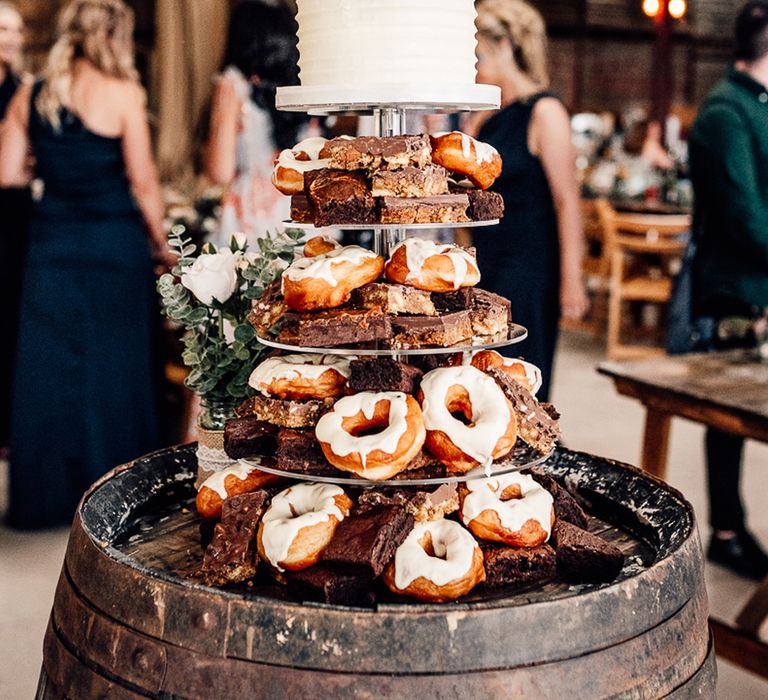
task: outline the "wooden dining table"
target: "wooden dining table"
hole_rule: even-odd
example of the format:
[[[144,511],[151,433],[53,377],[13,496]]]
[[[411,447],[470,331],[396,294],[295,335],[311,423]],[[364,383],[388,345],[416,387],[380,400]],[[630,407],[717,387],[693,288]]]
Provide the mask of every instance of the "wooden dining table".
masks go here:
[[[599,373],[611,378],[619,394],[639,401],[646,409],[641,465],[647,471],[662,479],[666,476],[669,437],[672,417],[680,417],[742,437],[768,443],[768,363],[760,361],[754,350],[734,350],[714,353],[671,356],[635,361],[605,361],[598,366]],[[710,618],[718,656],[768,679],[768,643],[760,639],[768,640],[768,577],[761,582],[732,625],[715,618]]]

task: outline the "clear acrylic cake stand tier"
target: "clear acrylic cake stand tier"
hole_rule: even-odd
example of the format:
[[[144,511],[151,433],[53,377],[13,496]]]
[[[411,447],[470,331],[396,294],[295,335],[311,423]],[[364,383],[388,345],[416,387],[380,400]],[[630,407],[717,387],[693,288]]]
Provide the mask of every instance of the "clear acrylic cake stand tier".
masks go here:
[[[407,478],[407,472],[399,474],[400,478],[384,480],[373,480],[362,478],[354,474],[340,471],[336,474],[322,476],[278,469],[274,458],[270,456],[256,456],[239,459],[241,463],[268,473],[294,480],[319,483],[328,483],[353,487],[391,487],[406,488],[464,482],[501,476],[541,464],[549,458],[552,453],[542,453],[518,442],[511,452],[497,463],[493,463],[488,469],[480,466],[464,474],[425,478]]]
[[[459,344],[452,346],[409,348],[383,348],[376,342],[355,344],[355,347],[314,347],[302,346],[279,342],[272,338],[257,336],[257,341],[265,346],[293,353],[315,353],[348,356],[384,356],[397,358],[401,357],[431,355],[447,355],[468,352],[475,352],[485,349],[492,349],[504,347],[518,343],[524,340],[528,334],[527,329],[520,325],[511,323],[508,327],[507,337],[490,341],[478,338],[476,342]]]
[[[374,223],[363,223],[335,224],[317,228],[314,224],[296,222],[286,219],[282,223],[285,228],[314,232],[320,232],[328,230],[358,230],[374,231],[379,230],[386,231],[413,230],[430,230],[472,228],[491,226],[499,224],[499,219],[490,219],[492,220],[460,222],[438,223],[396,224]]]
[[[500,104],[500,88],[494,85],[478,84],[460,85],[428,83],[403,83],[405,84],[358,85],[285,86],[277,88],[276,108],[285,111],[304,112],[314,115],[323,115],[344,113],[373,114],[380,110],[417,111],[449,113],[498,109]],[[391,135],[383,132],[378,135]]]
[[[312,238],[312,234],[321,235],[325,231],[333,230],[340,231],[371,231],[373,235],[372,248],[376,254],[387,257],[396,245],[406,239],[408,231],[419,231],[448,229],[471,228],[491,226],[499,223],[498,219],[491,220],[456,223],[398,224],[344,224],[321,227],[317,227],[309,223],[300,223],[287,220],[282,222],[285,228],[304,231]]]

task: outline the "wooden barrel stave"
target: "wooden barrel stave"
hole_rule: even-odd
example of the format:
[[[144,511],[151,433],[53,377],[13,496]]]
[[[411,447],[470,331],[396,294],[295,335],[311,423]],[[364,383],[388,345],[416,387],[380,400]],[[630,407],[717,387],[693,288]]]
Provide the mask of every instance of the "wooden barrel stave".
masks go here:
[[[383,674],[339,673],[282,667],[209,656],[148,637],[116,623],[92,607],[77,594],[67,576],[62,576],[57,592],[51,631],[69,649],[80,649],[85,664],[104,673],[118,668],[126,683],[153,696],[165,693],[190,697],[229,697],[247,690],[256,697],[273,697],[270,688],[290,689],[290,696],[302,697],[302,688],[312,688],[313,692],[332,693],[338,697],[370,697],[365,688],[372,688],[378,694],[386,687],[391,697],[415,691],[426,697],[445,697],[450,689],[460,690],[462,698],[479,693],[491,698],[508,696],[558,698],[566,685],[577,697],[600,698],[623,694],[627,697],[650,698],[660,697],[674,690],[697,672],[705,661],[709,647],[709,636],[706,624],[706,594],[702,586],[694,598],[666,622],[633,639],[580,657],[532,666],[459,674],[387,676]],[[63,683],[67,677],[53,676],[56,683]],[[190,689],[199,689],[199,694],[190,694]],[[534,636],[529,629],[524,636]]]
[[[716,657],[713,641],[711,638],[707,656],[704,662],[698,671],[685,683],[666,696],[670,700],[701,700],[715,697],[715,690],[717,678]]]
[[[201,557],[193,514],[179,515],[167,526],[172,538],[157,545],[162,550],[149,560],[130,555],[138,550],[115,545],[124,524],[165,490],[181,488],[175,505],[190,497],[184,483],[194,480],[190,448],[166,450],[110,473],[89,492],[77,514],[54,607],[50,649],[78,650],[75,657],[56,650],[58,662],[44,662],[54,687],[61,683],[62,659],[82,663],[106,685],[127,682],[126,692],[156,697],[228,697],[245,691],[256,697],[305,696],[308,688],[346,698],[419,695],[429,697],[562,697],[563,687],[576,697],[675,697],[698,676],[703,697],[714,681],[707,671],[708,636],[701,552],[690,508],[678,493],[634,469],[563,451],[549,469],[592,503],[593,511],[620,519],[623,527],[655,543],[653,566],[643,552],[615,584],[572,588],[555,583],[513,596],[488,592],[449,606],[382,603],[374,611],[285,601],[283,589],[218,591],[195,583],[187,577]],[[592,459],[604,469],[586,479],[573,478],[588,469]],[[622,534],[606,525],[606,536],[621,546]],[[616,505],[610,495],[618,492],[631,493],[626,503]],[[504,640],[496,645],[478,644],[478,640]]]

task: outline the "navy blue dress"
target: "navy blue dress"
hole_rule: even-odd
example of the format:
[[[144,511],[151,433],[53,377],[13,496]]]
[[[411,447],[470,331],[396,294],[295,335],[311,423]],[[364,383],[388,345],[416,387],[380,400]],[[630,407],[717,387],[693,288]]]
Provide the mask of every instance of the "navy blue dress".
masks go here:
[[[29,188],[0,188],[0,257],[3,267],[0,277],[0,297],[3,301],[3,312],[0,316],[0,447],[7,447],[9,434],[12,370],[14,361],[23,264],[27,243],[29,221],[31,210],[31,198]],[[9,72],[0,84],[0,123],[6,117],[7,109],[20,83],[17,77]]]
[[[21,528],[51,527],[70,523],[78,500],[89,485],[109,469],[158,447],[156,384],[152,355],[155,301],[151,257],[144,225],[129,188],[119,138],[106,138],[88,130],[76,116],[63,110],[61,130],[57,133],[32,105],[28,132],[36,160],[36,173],[44,182],[44,196],[34,206],[23,288],[11,418],[10,497],[8,525]],[[39,83],[33,91],[33,101],[40,88]]]
[[[528,328],[529,336],[523,343],[507,347],[503,352],[512,356],[521,356],[540,367],[543,377],[543,384],[538,396],[543,400],[548,400],[560,311],[560,273],[558,221],[548,181],[540,160],[528,150],[528,134],[533,108],[538,100],[551,94],[541,93],[526,100],[512,103],[488,119],[478,134],[478,139],[493,145],[499,152],[503,161],[502,173],[491,188],[504,198],[505,213],[498,226],[474,229],[473,239],[482,277],[480,286],[511,299],[513,321]]]

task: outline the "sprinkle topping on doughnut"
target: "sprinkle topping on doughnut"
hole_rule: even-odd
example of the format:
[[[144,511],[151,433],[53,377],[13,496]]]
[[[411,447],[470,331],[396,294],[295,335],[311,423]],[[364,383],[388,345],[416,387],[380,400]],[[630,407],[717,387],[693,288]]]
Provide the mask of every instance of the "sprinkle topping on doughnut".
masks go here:
[[[332,410],[321,417],[316,426],[316,435],[319,441],[330,445],[330,449],[337,455],[344,457],[358,452],[365,470],[367,456],[376,450],[389,454],[395,454],[400,438],[408,431],[406,418],[408,411],[405,392],[361,392],[351,396],[345,397],[336,402]],[[383,401],[389,401],[388,425],[383,431],[368,435],[354,436],[342,427],[344,419],[353,417],[362,412],[367,420],[372,420],[378,404]]]
[[[263,517],[262,546],[265,554],[272,565],[279,570],[283,570],[278,563],[286,559],[291,545],[301,529],[326,521],[334,515],[340,523],[345,516],[335,503],[335,497],[345,493],[339,486],[328,484],[301,484],[291,487],[273,497],[270,505]]]
[[[469,275],[470,265],[472,270],[476,270],[476,262],[468,251],[460,247],[450,244],[438,244],[432,241],[418,238],[408,238],[396,246],[392,251],[390,258],[401,247],[405,247],[408,272],[406,282],[418,279],[428,258],[437,255],[442,255],[448,258],[452,264],[454,272],[451,276],[441,274],[441,279],[452,285],[455,290],[463,286]]]
[[[315,278],[324,280],[330,287],[337,287],[338,281],[333,274],[333,266],[341,263],[348,262],[354,265],[358,265],[364,260],[378,257],[376,253],[355,245],[339,248],[317,256],[301,258],[294,261],[283,273],[283,279],[287,278],[293,281]]]
[[[234,476],[241,481],[246,479],[255,468],[239,462],[229,467],[215,472],[202,483],[201,488],[206,487],[214,491],[220,496],[222,500],[228,498],[228,493],[225,487],[225,479],[229,476]]]
[[[450,520],[441,519],[435,521],[417,524],[395,554],[395,584],[398,589],[404,589],[421,576],[438,586],[443,586],[464,576],[472,568],[474,552],[478,545],[473,536],[462,525]],[[427,552],[422,545],[422,541],[427,533],[431,538],[431,545],[434,555]]]
[[[350,366],[351,361],[357,359],[354,355],[345,357],[331,355],[307,353],[308,354],[290,354],[282,356],[268,358],[257,366],[250,375],[248,385],[267,396],[269,395],[268,387],[276,380],[286,379],[290,380],[300,378],[317,379],[330,369],[334,370],[344,377],[349,378],[351,373]]]
[[[507,430],[510,418],[506,399],[503,392],[492,378],[473,366],[438,368],[427,373],[422,380],[421,387],[424,397],[422,407],[425,426],[428,431],[442,431],[464,453],[486,467],[492,462],[494,447]],[[446,405],[448,390],[456,384],[467,389],[472,408],[471,425],[467,425],[452,415]]]
[[[502,527],[513,532],[520,531],[528,520],[535,520],[547,534],[548,539],[551,531],[551,516],[553,504],[553,497],[528,474],[512,473],[503,476],[466,482],[465,486],[469,492],[463,500],[461,513],[462,521],[467,525],[487,509],[497,513]],[[514,485],[520,486],[521,496],[503,501],[500,497],[508,487]]]

